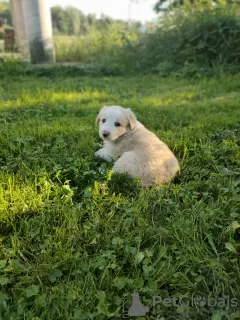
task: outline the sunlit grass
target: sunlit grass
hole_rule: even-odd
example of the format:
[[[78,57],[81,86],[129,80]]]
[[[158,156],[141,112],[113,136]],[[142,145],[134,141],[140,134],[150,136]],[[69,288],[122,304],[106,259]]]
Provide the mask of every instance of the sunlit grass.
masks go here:
[[[238,308],[215,306],[166,307],[162,306],[151,307],[151,296],[172,297],[209,296],[239,298],[239,246],[240,140],[239,75],[213,79],[190,80],[186,79],[160,78],[156,76],[114,77],[20,77],[4,78],[0,84],[0,224],[1,231],[0,249],[0,317],[4,319],[121,319],[123,300],[129,305],[132,292],[138,291],[145,305],[149,305],[150,311],[145,318],[150,319],[212,319],[218,315],[230,317]],[[169,185],[143,190],[137,183],[126,178],[111,175],[111,165],[94,159],[94,153],[100,146],[95,119],[101,105],[119,105],[132,108],[140,121],[153,131],[173,149],[181,164],[181,174]]]

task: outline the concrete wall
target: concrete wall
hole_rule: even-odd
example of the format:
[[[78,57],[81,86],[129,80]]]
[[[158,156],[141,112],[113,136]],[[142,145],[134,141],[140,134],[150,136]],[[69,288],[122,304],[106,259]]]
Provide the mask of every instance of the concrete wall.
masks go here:
[[[25,0],[10,0],[10,8],[12,16],[12,20],[15,33],[15,37],[16,45],[18,50],[24,58],[29,58],[28,38],[27,35],[24,18],[23,7],[23,1]]]
[[[31,63],[51,63],[55,62],[54,48],[52,30],[52,26],[50,10],[47,4],[47,0],[11,0],[11,5],[15,31],[18,39],[21,39],[25,37],[25,40],[28,44],[28,49],[30,53]]]

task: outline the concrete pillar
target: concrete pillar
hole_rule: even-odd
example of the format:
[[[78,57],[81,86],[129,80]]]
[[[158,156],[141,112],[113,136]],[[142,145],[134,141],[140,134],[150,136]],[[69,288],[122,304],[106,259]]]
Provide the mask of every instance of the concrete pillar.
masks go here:
[[[29,58],[29,54],[28,39],[27,34],[24,17],[23,6],[23,1],[25,0],[10,0],[10,7],[15,34],[15,38],[16,44],[18,50],[24,58]]]
[[[24,18],[28,41],[31,60],[32,63],[51,63],[55,62],[54,51],[51,16],[49,7],[47,5],[46,0],[23,0],[23,6]],[[16,0],[14,1],[20,1]]]

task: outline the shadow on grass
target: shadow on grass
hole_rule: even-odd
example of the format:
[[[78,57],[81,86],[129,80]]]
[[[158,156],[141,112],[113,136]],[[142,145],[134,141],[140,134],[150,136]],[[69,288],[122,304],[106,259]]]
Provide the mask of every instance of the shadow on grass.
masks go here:
[[[138,196],[142,188],[140,184],[137,180],[132,179],[128,176],[125,174],[113,174],[110,181],[108,181],[108,186],[110,194],[120,194],[124,196],[129,198]]]
[[[98,161],[93,156],[95,151],[99,148],[100,142],[95,124],[95,118],[101,105],[106,102],[106,104],[122,104],[126,107],[132,107],[139,119],[150,130],[155,131],[158,136],[167,143],[174,152],[184,168],[178,176],[172,181],[172,185],[177,185],[198,179],[207,181],[210,174],[216,171],[216,165],[222,164],[225,160],[219,153],[215,153],[216,143],[234,139],[238,135],[237,130],[233,129],[239,121],[236,97],[228,102],[227,109],[224,99],[219,101],[211,100],[207,105],[205,100],[199,101],[198,87],[188,94],[186,81],[180,81],[185,85],[182,92],[176,91],[168,92],[162,81],[159,89],[164,98],[152,93],[157,87],[156,81],[146,85],[148,90],[144,93],[143,80],[139,79],[139,83],[135,84],[136,79],[129,79],[131,91],[123,80],[114,79],[114,84],[118,88],[112,89],[111,80],[104,79],[103,83],[94,82],[93,87],[88,83],[88,92],[61,91],[57,92],[46,91],[48,84],[43,82],[43,93],[35,92],[31,94],[20,94],[19,99],[2,102],[0,121],[3,125],[1,135],[0,166],[2,170],[7,170],[11,173],[16,173],[30,179],[44,171],[47,179],[55,184],[59,184],[60,188],[73,188],[73,202],[81,202],[87,193],[87,188],[94,188],[94,182],[107,183],[108,197],[116,194],[129,199],[138,197],[142,189],[137,182],[125,176],[119,175],[113,175],[111,180],[107,180],[107,175],[112,166]],[[225,147],[233,150],[234,147],[229,145]],[[220,152],[227,154],[227,149]],[[80,91],[82,87],[74,88]],[[97,87],[96,91],[91,90]],[[54,86],[54,90],[59,89]]]

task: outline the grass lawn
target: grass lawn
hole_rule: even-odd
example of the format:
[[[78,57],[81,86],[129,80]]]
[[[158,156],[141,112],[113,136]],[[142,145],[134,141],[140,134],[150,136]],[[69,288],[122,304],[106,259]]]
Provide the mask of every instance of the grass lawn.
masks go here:
[[[31,75],[1,79],[0,88],[0,282],[0,319],[69,319],[122,319],[130,306],[133,292],[138,291],[143,304],[149,308],[147,315],[139,319],[194,319],[240,319],[240,276],[239,253],[240,227],[240,75],[222,77],[221,79],[162,79],[156,76],[144,76],[115,78],[99,77],[40,77]],[[153,131],[173,149],[181,164],[181,173],[171,184],[148,189],[141,188],[136,182],[123,177],[111,176],[110,165],[94,158],[94,153],[101,143],[95,121],[99,108],[105,104],[130,107],[145,126]]]

